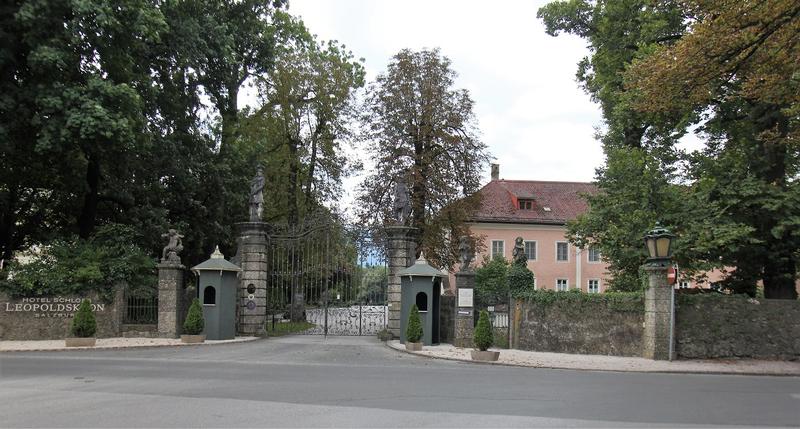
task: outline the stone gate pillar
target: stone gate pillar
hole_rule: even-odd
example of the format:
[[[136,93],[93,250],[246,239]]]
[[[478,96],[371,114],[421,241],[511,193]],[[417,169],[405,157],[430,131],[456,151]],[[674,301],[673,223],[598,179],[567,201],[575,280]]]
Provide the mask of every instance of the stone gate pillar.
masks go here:
[[[668,266],[652,265],[645,265],[644,270],[648,273],[649,286],[645,293],[645,322],[643,338],[643,357],[656,360],[667,360],[671,358],[670,351],[672,340],[672,332],[671,325],[672,321],[673,289],[668,283],[667,276]]]
[[[245,336],[261,336],[265,334],[265,330],[267,303],[267,247],[269,224],[262,222],[244,222],[236,224],[239,235],[239,246],[238,253],[240,260],[241,273],[238,294],[238,309],[237,334]]]
[[[456,290],[456,311],[454,325],[454,338],[453,342],[454,346],[464,348],[469,348],[473,347],[474,314],[474,306],[473,297],[475,282],[475,272],[470,269],[464,270],[463,269],[455,274]]]
[[[409,255],[411,246],[409,242],[412,238],[411,234],[416,228],[398,225],[384,227],[387,237],[388,288],[387,293],[388,319],[388,330],[394,338],[400,338],[401,298],[401,282],[398,273],[402,270],[413,264],[413,254]]]
[[[183,290],[184,272],[185,268],[180,262],[170,261],[163,261],[157,265],[158,271],[158,336],[162,338],[178,338],[182,331],[182,327],[181,312],[184,307],[183,302],[184,291]]]

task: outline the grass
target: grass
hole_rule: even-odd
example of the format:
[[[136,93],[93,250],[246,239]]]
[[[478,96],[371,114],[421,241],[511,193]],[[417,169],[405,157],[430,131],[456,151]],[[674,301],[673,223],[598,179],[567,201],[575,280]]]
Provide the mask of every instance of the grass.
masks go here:
[[[301,332],[315,327],[316,325],[307,321],[299,322],[277,322],[273,325],[271,321],[266,322],[266,330],[269,336],[281,336]]]

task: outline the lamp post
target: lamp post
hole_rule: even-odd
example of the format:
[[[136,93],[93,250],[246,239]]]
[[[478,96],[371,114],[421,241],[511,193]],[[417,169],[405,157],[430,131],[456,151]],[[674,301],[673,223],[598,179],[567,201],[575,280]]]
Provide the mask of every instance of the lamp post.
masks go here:
[[[644,241],[649,256],[643,268],[648,273],[648,288],[645,293],[645,325],[643,343],[643,357],[658,360],[672,360],[674,346],[674,289],[669,285],[667,274],[671,261],[675,235],[657,223],[656,227],[644,235]]]

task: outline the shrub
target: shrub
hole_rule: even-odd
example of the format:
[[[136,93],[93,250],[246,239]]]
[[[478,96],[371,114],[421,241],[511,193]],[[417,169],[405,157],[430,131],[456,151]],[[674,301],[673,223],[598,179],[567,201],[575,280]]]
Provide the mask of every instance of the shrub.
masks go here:
[[[516,297],[529,291],[534,291],[534,275],[528,268],[515,264],[509,266],[507,277],[508,288],[511,295]]]
[[[475,298],[477,307],[483,307],[487,305],[493,305],[508,302],[508,285],[507,278],[508,262],[501,256],[497,256],[491,260],[486,257],[482,266],[475,270]]]
[[[481,351],[485,351],[494,344],[494,334],[488,312],[485,310],[481,310],[478,322],[473,335],[473,340],[475,347]]]
[[[72,321],[71,332],[74,337],[86,338],[94,336],[97,328],[96,319],[91,306],[91,302],[88,298],[82,301],[77,310]]]
[[[410,310],[407,327],[406,328],[406,341],[414,343],[419,342],[423,336],[423,331],[421,321],[419,316],[419,312],[418,308],[415,303]]]
[[[201,305],[198,298],[194,298],[189,309],[186,320],[183,325],[183,330],[186,335],[197,335],[201,334],[204,328],[204,322]]]
[[[388,341],[392,339],[392,334],[386,329],[381,329],[377,334],[378,339],[382,341]]]

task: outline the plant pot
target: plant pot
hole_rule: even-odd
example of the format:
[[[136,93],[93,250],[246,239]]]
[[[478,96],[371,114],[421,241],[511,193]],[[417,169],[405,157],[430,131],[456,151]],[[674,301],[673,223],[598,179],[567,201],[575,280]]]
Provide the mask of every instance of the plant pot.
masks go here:
[[[487,351],[471,350],[471,356],[472,360],[481,361],[497,361],[499,357],[499,351]]]
[[[421,351],[424,343],[418,342],[413,343],[408,341],[404,343],[407,351]]]
[[[184,334],[182,335],[181,336],[181,342],[189,344],[202,343],[206,340],[206,335],[202,334],[196,335],[188,335]]]
[[[66,337],[65,340],[65,347],[94,347],[96,343],[96,337]]]

